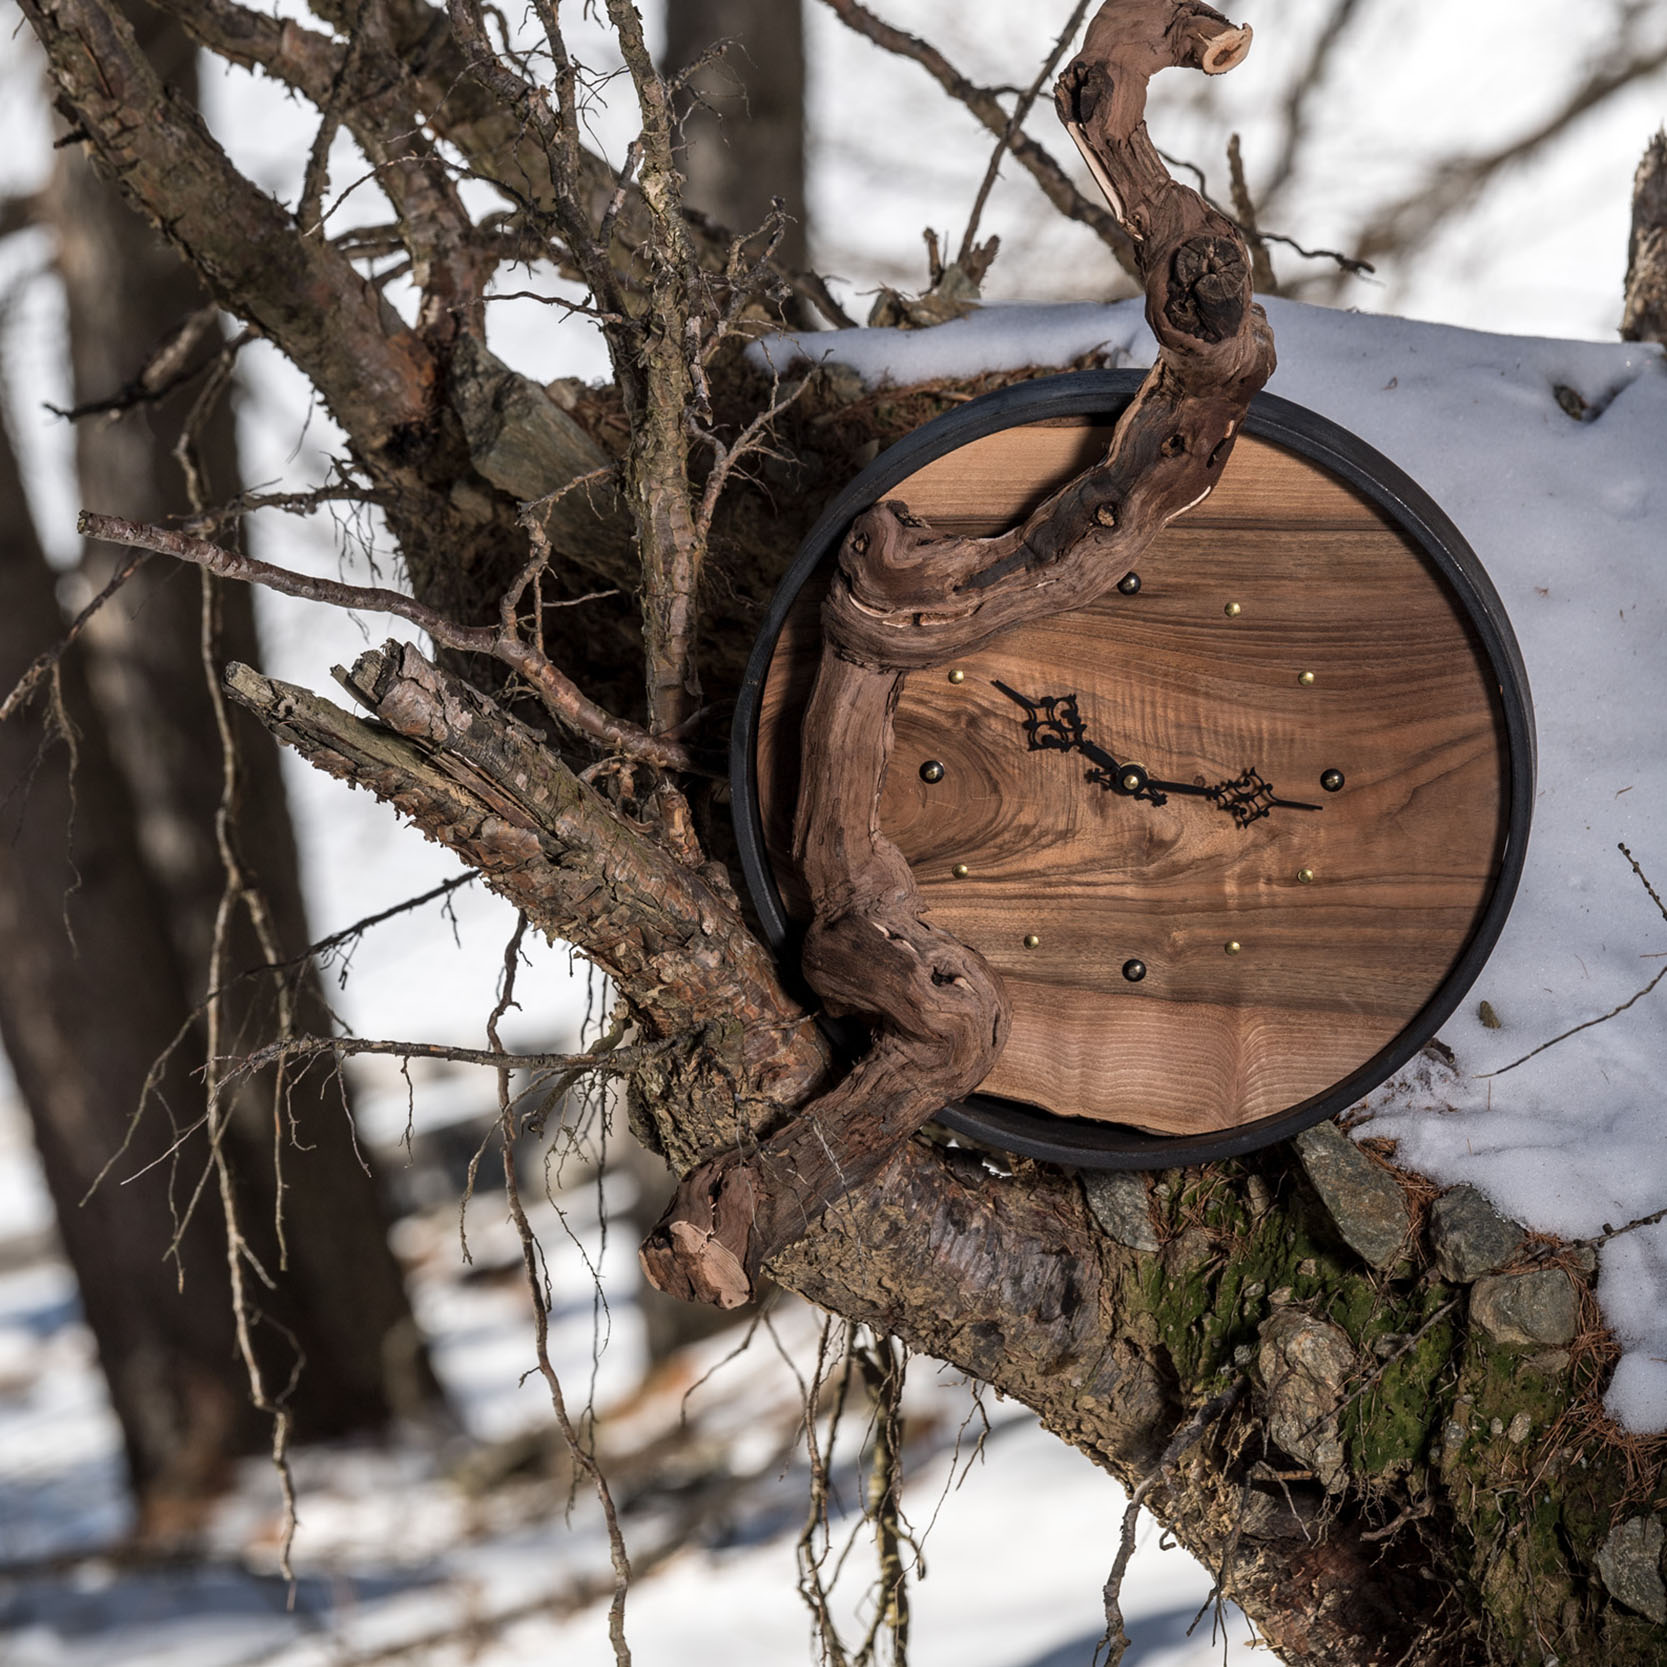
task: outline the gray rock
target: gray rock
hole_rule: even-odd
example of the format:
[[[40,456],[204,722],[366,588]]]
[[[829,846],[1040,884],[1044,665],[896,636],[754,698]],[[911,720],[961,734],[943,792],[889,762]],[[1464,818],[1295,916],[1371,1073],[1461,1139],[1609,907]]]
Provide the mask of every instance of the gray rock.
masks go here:
[[[1575,1286],[1561,1269],[1552,1268],[1515,1275],[1485,1277],[1473,1285],[1470,1302],[1470,1319],[1499,1343],[1512,1348],[1561,1349],[1573,1342],[1577,1323]]]
[[[1374,1268],[1388,1269],[1401,1257],[1410,1234],[1411,1218],[1405,1195],[1395,1179],[1355,1145],[1334,1123],[1324,1122],[1300,1134],[1294,1143],[1306,1171],[1346,1242]]]
[[[1100,1171],[1084,1175],[1083,1185],[1090,1211],[1103,1231],[1117,1243],[1140,1251],[1156,1252],[1161,1246],[1151,1219],[1147,1187],[1143,1175],[1127,1171],[1113,1172]]]
[[[1526,1235],[1523,1227],[1499,1215],[1480,1191],[1463,1184],[1443,1194],[1431,1205],[1428,1229],[1430,1247],[1441,1275],[1451,1282],[1470,1283],[1504,1265],[1518,1251]]]
[[[1661,1521],[1653,1516],[1638,1516],[1613,1527],[1595,1561],[1609,1594],[1619,1603],[1660,1625],[1667,1625],[1667,1588],[1663,1582],[1660,1566],[1665,1534]]]
[[[1261,1326],[1259,1334],[1258,1369],[1266,1390],[1269,1434],[1280,1449],[1312,1468],[1327,1491],[1336,1491],[1346,1480],[1345,1456],[1337,1416],[1347,1384],[1356,1367],[1356,1357],[1345,1333],[1339,1327],[1291,1307],[1274,1312]]]

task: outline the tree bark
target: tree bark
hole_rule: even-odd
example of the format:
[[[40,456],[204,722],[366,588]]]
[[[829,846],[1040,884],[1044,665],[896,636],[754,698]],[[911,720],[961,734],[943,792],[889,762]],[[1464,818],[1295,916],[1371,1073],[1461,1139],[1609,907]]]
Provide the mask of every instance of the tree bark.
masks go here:
[[[1621,336],[1626,340],[1667,342],[1667,129],[1652,137],[1636,173],[1633,192],[1632,217]]]
[[[1466,1280],[1444,1276],[1416,1226],[1424,1201],[1413,1194],[1402,1255],[1386,1270],[1361,1258],[1289,1147],[1233,1163],[1107,1180],[1020,1162],[1010,1168],[914,1139],[863,1187],[846,1193],[769,1262],[769,1274],[820,1305],[893,1334],[1033,1407],[1050,1429],[1135,1486],[1195,1410],[1245,1379],[1235,1409],[1149,1497],[1150,1506],[1246,1610],[1289,1667],[1541,1667],[1548,1652],[1580,1667],[1656,1667],[1667,1631],[1608,1599],[1596,1567],[1613,1522],[1661,1504],[1661,1471],[1645,1445],[1617,1443],[1593,1410],[1606,1370],[1590,1282],[1595,1261],[1578,1247],[1529,1244],[1499,1278],[1550,1281],[1572,1297],[1581,1317],[1573,1347],[1499,1339],[1481,1319]],[[827,1067],[813,1027],[759,958],[715,875],[690,876],[680,899],[652,842],[556,763],[533,769],[535,742],[511,720],[409,648],[391,644],[362,658],[345,680],[378,721],[370,724],[309,693],[233,667],[232,692],[314,765],[370,789],[476,869],[540,929],[578,945],[601,966],[665,1052],[630,1081],[635,1118],[688,1169],[714,1147],[750,1148],[821,1083]],[[1120,1210],[1106,1208],[1107,1184],[1123,1190]]]
[[[1497,1277],[1552,1289],[1581,1322],[1569,1345],[1528,1348],[1488,1329],[1489,1297],[1441,1271],[1420,1228],[1427,1195],[1381,1172],[1408,1224],[1402,1254],[1386,1267],[1364,1261],[1292,1152],[1153,1177],[1089,1178],[944,1148],[913,1135],[813,1220],[791,1222],[797,1242],[763,1251],[740,1191],[711,1193],[710,1230],[742,1249],[696,1261],[719,1296],[753,1263],[832,1309],[869,1321],[1023,1399],[1057,1432],[1133,1483],[1296,1667],[1466,1667],[1480,1662],[1640,1667],[1663,1660],[1663,1630],[1607,1592],[1597,1559],[1614,1522],[1662,1507],[1660,1452],[1619,1441],[1597,1413],[1607,1360],[1580,1248],[1530,1242]],[[505,181],[506,222],[591,282],[620,370],[616,388],[574,404],[621,468],[639,551],[592,542],[583,559],[679,602],[656,664],[653,721],[682,735],[693,658],[733,665],[797,536],[874,442],[884,443],[981,385],[862,391],[819,374],[774,419],[772,451],[723,479],[739,437],[776,393],[731,347],[730,277],[678,211],[678,180],[664,138],[668,88],[644,75],[639,20],[624,0],[608,0],[644,116],[641,172],[618,189],[583,156],[566,67],[537,87],[493,51],[477,4],[454,0],[449,19],[396,0],[401,60],[343,114],[372,147],[431,109],[483,177]],[[625,1071],[633,1126],[686,1179],[719,1160],[816,1159],[804,1119],[837,1079],[814,1022],[747,924],[723,870],[693,848],[677,780],[614,756],[581,773],[496,701],[408,646],[363,655],[344,680],[371,719],[235,666],[229,686],[287,744],[320,768],[367,788],[460,856],[543,931],[572,943],[610,977],[638,1031]],[[471,344],[472,313],[448,337],[436,316],[410,326],[372,306],[349,258],[228,177],[211,140],[143,86],[103,0],[23,0],[82,126],[230,306],[266,329],[323,390],[390,508],[418,599],[469,624],[490,616],[528,555],[511,494],[558,492],[582,449],[544,416],[551,397]],[[1152,317],[1158,334],[1247,345],[1243,395],[1263,365],[1233,262],[1160,185],[1140,125],[1146,75],[1178,57],[1223,69],[1248,40],[1193,0],[1113,0],[1095,21],[1063,110],[1155,266],[1167,271]],[[1087,517],[1090,542],[1173,509],[1168,493],[1218,453],[1225,405],[1199,413],[1184,353],[1153,384],[1116,460],[1138,484],[1121,497],[1103,472],[1084,484],[1014,564],[1048,559],[1092,590],[1094,563],[1072,563]],[[166,3],[327,103],[345,44],[218,0]],[[1003,554],[932,540],[882,512],[867,529],[883,560],[852,548],[846,579],[882,617],[943,557],[963,580],[996,568]],[[830,682],[834,717],[860,728],[865,771],[883,766],[882,676]],[[617,644],[576,609],[553,654],[588,684],[618,687]],[[890,665],[891,632],[853,617],[841,641],[858,673]],[[835,886],[885,862],[866,825],[848,810],[852,863],[829,863]],[[446,238],[401,210],[399,237],[419,265]],[[854,1097],[848,1125],[890,1117],[899,1136],[917,1109]],[[1218,1408],[1180,1464],[1152,1475],[1174,1434]],[[992,629],[1023,587],[956,594],[956,610],[990,591]],[[745,605],[700,607],[701,589],[734,582]],[[577,521],[577,491],[536,512]],[[501,424],[462,421],[483,395]],[[1001,130],[1007,115],[992,93],[981,119]],[[171,553],[215,565],[200,541]]]

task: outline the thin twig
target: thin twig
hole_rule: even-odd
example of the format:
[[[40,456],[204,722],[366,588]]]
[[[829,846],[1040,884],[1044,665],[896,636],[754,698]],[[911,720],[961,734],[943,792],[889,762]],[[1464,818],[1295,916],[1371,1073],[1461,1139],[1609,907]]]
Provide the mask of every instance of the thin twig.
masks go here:
[[[351,1037],[321,1037],[293,1036],[273,1043],[235,1061],[235,1073],[243,1076],[279,1059],[298,1056],[311,1057],[329,1053],[338,1057],[388,1056],[406,1059],[428,1059],[480,1066],[500,1070],[587,1071],[598,1070],[626,1074],[666,1052],[672,1043],[661,1040],[594,1052],[570,1053],[512,1053],[430,1043]]]
[[[1139,1515],[1147,1497],[1159,1485],[1167,1486],[1170,1469],[1201,1439],[1207,1430],[1235,1406],[1247,1387],[1248,1378],[1241,1375],[1225,1390],[1202,1405],[1172,1437],[1155,1468],[1134,1489],[1124,1513],[1118,1550],[1103,1590],[1106,1629],[1095,1651],[1094,1660],[1098,1665],[1103,1649],[1105,1667],[1119,1667],[1129,1644],[1120,1603],[1123,1580],[1134,1551]]]
[[[596,1459],[571,1422],[560,1381],[548,1353],[549,1298],[540,1271],[541,1252],[520,1199],[514,1152],[515,1130],[508,1068],[499,1069],[499,1096],[502,1163],[509,1210],[521,1244],[524,1269],[534,1315],[537,1367],[546,1382],[556,1420],[575,1466],[589,1477],[604,1514],[614,1577],[609,1616],[609,1634],[617,1667],[631,1667],[631,1654],[624,1632],[625,1602],[631,1579],[631,1566],[609,1486]],[[504,1056],[497,1024],[512,1005],[521,947],[528,925],[528,917],[520,912],[513,935],[506,946],[501,994],[486,1027],[493,1052]]]
[[[1009,118],[994,89],[977,86],[949,62],[942,52],[922,39],[885,23],[856,0],[821,0],[845,25],[885,50],[920,64],[952,99],[964,106],[993,135],[999,138],[1008,132]],[[1140,277],[1129,240],[1113,214],[1081,192],[1044,147],[1022,132],[1014,132],[1009,141],[1011,155],[1030,173],[1054,207],[1068,218],[1086,225],[1099,237],[1127,274]]]
[[[1491,1072],[1477,1073],[1480,1078],[1496,1077],[1516,1068],[1550,1048],[1577,1034],[1607,1021],[1626,1011],[1654,990],[1667,976],[1666,964],[1648,983],[1631,997],[1606,1013],[1577,1025],[1544,1042],[1516,1060]],[[1622,842],[1617,848],[1625,855],[1635,874],[1662,915],[1667,920],[1667,908],[1628,847]]]
[[[153,351],[138,373],[113,395],[62,409],[47,402],[46,407],[56,417],[75,423],[93,416],[120,414],[161,400],[204,373],[216,362],[213,357],[193,365],[187,363],[192,352],[208,332],[218,326],[219,308],[211,303],[188,315]],[[245,330],[223,346],[234,354],[254,338]]]
[[[1656,1225],[1667,1219],[1667,1206],[1648,1214],[1635,1218],[1618,1227],[1605,1223],[1600,1234],[1588,1238],[1571,1241],[1575,1245],[1597,1248],[1623,1235],[1645,1227]]]
[[[1448,1316],[1463,1299],[1457,1295],[1441,1305],[1413,1332],[1407,1335],[1396,1349],[1377,1363],[1338,1406],[1323,1413],[1300,1431],[1295,1439],[1299,1444],[1323,1426],[1339,1418],[1384,1377],[1390,1368],[1412,1351],[1424,1337]]]
[[[1032,83],[1019,97],[1007,126],[998,139],[973,203],[957,256],[957,263],[964,269],[972,257],[976,236],[983,211],[998,176],[1001,162],[1009,150],[1042,89],[1052,77],[1059,60],[1080,27],[1091,0],[1079,0]]]
[[[522,675],[554,716],[573,730],[629,756],[664,769],[691,770],[695,762],[687,748],[607,713],[536,649],[502,628],[460,626],[410,597],[384,587],[361,586],[291,572],[186,533],[83,511],[77,525],[84,536],[161,553],[198,566],[217,576],[260,585],[280,593],[341,608],[387,612],[416,624],[440,644],[458,651],[489,655]]]
[[[221,1078],[217,1059],[221,1050],[222,1002],[213,999],[206,1007],[207,1030],[204,1081],[208,1109],[210,1164],[216,1179],[227,1239],[226,1251],[236,1345],[247,1376],[251,1404],[272,1419],[271,1458],[284,1500],[278,1562],[281,1572],[294,1590],[291,1551],[298,1522],[296,1491],[288,1454],[291,1420],[288,1403],[305,1361],[292,1336],[295,1356],[288,1384],[274,1396],[253,1343],[254,1324],[271,1322],[253,1306],[244,1276],[246,1263],[269,1288],[272,1282],[257,1261],[242,1231],[238,1194],[225,1139],[231,1115],[230,1077]],[[209,968],[210,987],[224,986],[233,916],[248,889],[232,835],[240,799],[240,761],[218,680],[218,600],[216,579],[206,571],[202,576],[202,657],[222,752],[223,780],[214,824],[224,880],[214,925]],[[190,1208],[175,1231],[175,1255]]]
[[[142,550],[133,552],[115,571],[107,583],[76,617],[58,644],[38,656],[25,672],[0,706],[0,723],[8,718],[30,699],[42,680],[57,667],[63,656],[80,635],[88,622],[132,576],[150,553]]]

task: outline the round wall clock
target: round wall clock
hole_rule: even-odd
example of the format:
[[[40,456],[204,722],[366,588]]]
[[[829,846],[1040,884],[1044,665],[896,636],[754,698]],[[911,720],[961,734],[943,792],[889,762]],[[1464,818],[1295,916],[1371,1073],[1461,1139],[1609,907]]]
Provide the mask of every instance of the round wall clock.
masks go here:
[[[1161,532],[1103,601],[1010,630],[953,665],[908,674],[894,718],[895,742],[877,810],[881,829],[907,856],[932,920],[978,950],[998,972],[1013,1004],[1009,1041],[978,1092],[944,1109],[941,1122],[998,1148],[1082,1166],[1152,1167],[1226,1157],[1287,1136],[1357,1100],[1430,1040],[1473,982],[1501,930],[1521,871],[1533,794],[1534,733],[1523,664],[1498,596],[1457,530],[1410,478],[1342,428],[1287,401],[1258,395],[1215,492]],[[746,879],[768,936],[788,961],[807,911],[791,854],[801,718],[819,660],[819,602],[842,537],[859,511],[891,499],[943,531],[978,536],[1013,525],[1101,454],[1141,375],[1099,371],[1023,383],[970,403],[910,435],[858,476],[820,519],[782,585],[753,653],[733,735],[733,785]]]

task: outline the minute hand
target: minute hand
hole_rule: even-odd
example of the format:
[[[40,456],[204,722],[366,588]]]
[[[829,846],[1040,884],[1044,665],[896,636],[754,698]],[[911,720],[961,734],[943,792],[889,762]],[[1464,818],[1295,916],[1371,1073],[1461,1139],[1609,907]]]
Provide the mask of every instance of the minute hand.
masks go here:
[[[1161,792],[1175,792],[1204,798],[1228,814],[1239,827],[1245,828],[1279,808],[1318,812],[1323,806],[1305,802],[1286,800],[1274,794],[1271,784],[1253,767],[1248,767],[1239,777],[1209,785],[1201,785],[1154,781],[1150,784]]]

